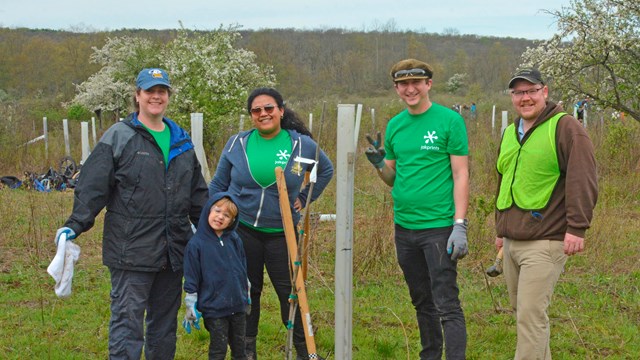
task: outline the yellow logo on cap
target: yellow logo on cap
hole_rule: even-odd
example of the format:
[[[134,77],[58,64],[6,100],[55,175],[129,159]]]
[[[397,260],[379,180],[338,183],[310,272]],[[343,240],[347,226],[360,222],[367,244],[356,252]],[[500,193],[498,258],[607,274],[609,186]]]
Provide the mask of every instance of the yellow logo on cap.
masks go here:
[[[162,78],[163,76],[161,71],[157,69],[155,69],[150,71],[151,76],[155,78]]]

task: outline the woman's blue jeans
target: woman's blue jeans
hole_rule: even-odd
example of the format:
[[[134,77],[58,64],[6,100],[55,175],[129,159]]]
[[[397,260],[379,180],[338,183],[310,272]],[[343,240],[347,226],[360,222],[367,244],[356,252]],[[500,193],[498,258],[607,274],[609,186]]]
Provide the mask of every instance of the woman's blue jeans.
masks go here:
[[[422,348],[419,359],[441,359],[444,344],[445,348],[446,360],[465,359],[466,343],[467,336],[464,316],[459,299],[459,291],[456,281],[457,275],[456,262],[452,261],[447,253],[447,242],[453,227],[413,230],[407,229],[395,224],[395,239],[398,262],[403,272],[417,316]]]

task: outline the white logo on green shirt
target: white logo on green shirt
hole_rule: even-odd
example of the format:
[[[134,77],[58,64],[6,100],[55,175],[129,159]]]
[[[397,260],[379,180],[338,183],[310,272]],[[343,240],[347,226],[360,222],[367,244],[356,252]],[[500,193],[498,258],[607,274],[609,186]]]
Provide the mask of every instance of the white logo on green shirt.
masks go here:
[[[279,160],[287,160],[289,159],[290,155],[287,150],[279,150],[279,152],[277,154]]]
[[[424,135],[425,143],[426,144],[435,144],[435,140],[437,140],[438,136],[436,135],[436,131],[427,131],[427,135]],[[439,150],[439,146],[429,145],[422,145],[420,149],[423,150]]]
[[[436,131],[431,132],[429,131],[426,132],[429,134],[424,136],[425,142],[426,144],[430,143],[428,142],[435,143],[435,139],[436,140],[439,138],[435,135],[436,133]]]
[[[277,159],[276,159],[275,163],[276,167],[278,165],[282,165],[280,166],[285,167],[287,163],[290,156],[290,153],[289,155],[288,150],[278,150],[278,152],[276,154]]]

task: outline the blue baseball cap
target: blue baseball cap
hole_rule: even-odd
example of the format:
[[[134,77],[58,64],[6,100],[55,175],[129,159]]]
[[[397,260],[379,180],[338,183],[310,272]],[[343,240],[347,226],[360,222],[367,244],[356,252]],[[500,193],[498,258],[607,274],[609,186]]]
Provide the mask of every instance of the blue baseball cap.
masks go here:
[[[141,71],[138,75],[136,82],[136,86],[141,89],[147,90],[154,86],[158,85],[162,85],[171,88],[168,75],[164,70],[157,68],[146,68]]]

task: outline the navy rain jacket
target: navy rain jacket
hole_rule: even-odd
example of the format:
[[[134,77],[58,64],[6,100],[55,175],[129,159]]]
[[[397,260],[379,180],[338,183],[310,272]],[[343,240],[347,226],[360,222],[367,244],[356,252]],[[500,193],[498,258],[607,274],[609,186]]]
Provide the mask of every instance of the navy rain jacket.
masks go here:
[[[249,294],[246,259],[242,241],[236,231],[239,221],[239,216],[236,216],[232,224],[218,237],[208,223],[208,218],[211,207],[220,199],[227,197],[237,205],[237,200],[229,193],[215,193],[209,200],[203,209],[196,232],[188,244],[185,252],[184,273],[184,289],[186,293],[198,293],[197,309],[202,313],[204,318],[219,318],[246,311],[249,300]]]
[[[97,215],[106,207],[104,222],[102,255],[104,265],[118,269],[155,272],[170,268],[177,272],[182,270],[184,248],[193,234],[191,223],[197,224],[203,206],[208,198],[207,187],[189,135],[174,122],[167,118],[162,119],[170,130],[170,145],[169,164],[165,166],[163,153],[152,136],[133,113],[124,121],[116,123],[106,131],[87,159],[81,170],[78,183],[75,189],[73,211],[64,226],[71,228],[78,236],[92,227]]]

